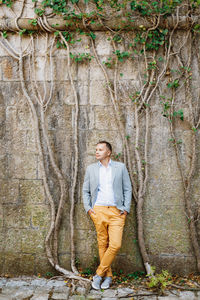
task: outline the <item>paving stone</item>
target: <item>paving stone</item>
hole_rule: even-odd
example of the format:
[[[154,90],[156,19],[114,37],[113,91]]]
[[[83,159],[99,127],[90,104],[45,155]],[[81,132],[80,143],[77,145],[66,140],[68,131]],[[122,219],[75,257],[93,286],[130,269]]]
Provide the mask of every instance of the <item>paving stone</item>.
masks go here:
[[[169,296],[160,296],[156,299],[161,300],[174,300],[177,299],[175,300],[180,299],[179,297],[179,296],[172,295],[174,296],[171,295]]]
[[[90,297],[97,297],[95,298],[90,298],[93,299],[101,299],[101,293],[102,295],[101,291],[93,290],[91,290],[89,294],[86,296],[88,297],[92,296]]]
[[[34,292],[31,290],[19,290],[13,295],[11,296],[14,297],[14,300],[23,300],[28,298],[32,296],[33,296]]]
[[[47,284],[47,280],[43,279],[36,279],[32,280],[30,284],[33,286],[45,286]]]
[[[76,293],[80,295],[85,295],[86,293],[86,289],[83,287],[79,287],[79,285],[76,289]]]
[[[30,300],[48,300],[49,296],[49,294],[45,294],[41,295],[43,294],[39,295],[37,294],[33,296],[33,298],[32,296]]]
[[[137,297],[134,296],[133,298],[139,300],[157,300],[157,296],[143,296],[139,297],[141,296]],[[124,298],[124,299],[128,300],[126,299],[132,299],[130,298]],[[122,298],[119,299],[122,300]]]
[[[52,294],[51,299],[52,299],[55,300],[53,299],[58,300],[67,300],[69,296],[69,294],[61,293],[53,293],[53,296]]]
[[[107,298],[109,297],[105,298],[107,297],[103,298],[105,297],[101,298],[101,299],[108,300],[116,300],[120,298],[113,297],[109,298],[111,297]]]
[[[64,293],[69,295],[70,289],[69,287],[65,286],[61,287],[63,286],[59,287],[54,287],[53,290],[54,292],[59,293]]]
[[[85,300],[86,299],[85,296],[81,295],[73,295],[73,296],[68,299],[71,300]],[[32,299],[31,298],[31,300],[32,300]]]
[[[116,296],[117,294],[117,290],[109,289],[105,290],[102,292],[102,297],[108,298],[112,298]]]
[[[7,295],[1,294],[0,296],[0,300],[13,300],[13,298],[12,297]]]
[[[18,287],[2,287],[2,292],[3,294],[7,294],[10,295],[8,294],[12,295],[13,293],[13,295],[19,290]]]
[[[18,287],[29,286],[30,284],[28,282],[19,280],[10,280],[12,281],[8,281],[6,284],[6,287]]]
[[[42,293],[49,293],[53,288],[52,287],[44,286],[38,286],[40,287],[35,287],[35,293],[39,294]]]
[[[182,300],[184,299],[185,300],[191,300],[196,299],[196,298],[193,292],[189,291],[182,291],[181,293],[180,291],[179,298]]]
[[[61,287],[66,286],[66,283],[63,281],[49,280],[51,281],[48,281],[46,285],[50,287]]]
[[[93,300],[100,299],[102,298],[94,295],[87,295],[86,298],[88,300]]]
[[[132,293],[134,293],[134,290],[129,288],[119,288],[118,287],[117,292],[118,297],[124,297]]]
[[[0,288],[1,288],[5,285],[7,280],[3,278],[4,279],[0,279]]]

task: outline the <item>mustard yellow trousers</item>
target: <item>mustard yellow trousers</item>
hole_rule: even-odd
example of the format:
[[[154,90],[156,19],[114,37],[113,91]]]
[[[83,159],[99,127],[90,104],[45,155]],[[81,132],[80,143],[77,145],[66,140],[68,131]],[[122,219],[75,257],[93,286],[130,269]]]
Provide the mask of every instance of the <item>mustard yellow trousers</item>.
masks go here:
[[[124,214],[120,214],[120,210],[115,207],[111,206],[94,206],[93,210],[96,213],[91,213],[91,217],[94,223],[96,229],[100,261],[100,264],[96,270],[96,274],[102,277],[106,276],[111,278],[112,276],[111,264],[121,246],[122,240],[123,230],[125,222],[126,217]]]

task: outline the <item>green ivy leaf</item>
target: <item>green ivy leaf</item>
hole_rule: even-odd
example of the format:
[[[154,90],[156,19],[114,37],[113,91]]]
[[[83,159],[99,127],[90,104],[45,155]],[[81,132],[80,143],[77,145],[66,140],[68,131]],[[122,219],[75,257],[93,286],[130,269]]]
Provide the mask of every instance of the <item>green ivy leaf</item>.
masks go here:
[[[96,35],[92,32],[90,32],[89,35],[94,41],[96,39]]]

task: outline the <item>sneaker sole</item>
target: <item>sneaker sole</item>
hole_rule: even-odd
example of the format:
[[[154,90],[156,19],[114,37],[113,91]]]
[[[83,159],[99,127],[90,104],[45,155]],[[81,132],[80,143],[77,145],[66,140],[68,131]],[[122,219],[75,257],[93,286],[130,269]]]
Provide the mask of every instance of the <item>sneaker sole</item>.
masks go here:
[[[95,286],[92,281],[92,288],[96,290],[100,290],[100,287]]]
[[[102,287],[101,285],[101,289],[109,289],[110,287],[111,286]]]

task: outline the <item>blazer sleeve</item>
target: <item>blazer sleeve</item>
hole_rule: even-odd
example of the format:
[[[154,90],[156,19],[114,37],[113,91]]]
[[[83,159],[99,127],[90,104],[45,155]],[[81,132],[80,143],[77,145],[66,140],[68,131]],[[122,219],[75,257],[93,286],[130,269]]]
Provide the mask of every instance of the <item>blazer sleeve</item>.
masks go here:
[[[124,204],[124,208],[129,214],[130,210],[132,195],[132,188],[130,178],[128,172],[128,171],[125,165],[123,167],[123,188]]]
[[[91,210],[91,194],[90,185],[90,181],[89,166],[86,170],[86,171],[84,179],[83,188],[82,190],[83,202],[86,213],[87,212],[88,212],[90,208]]]

